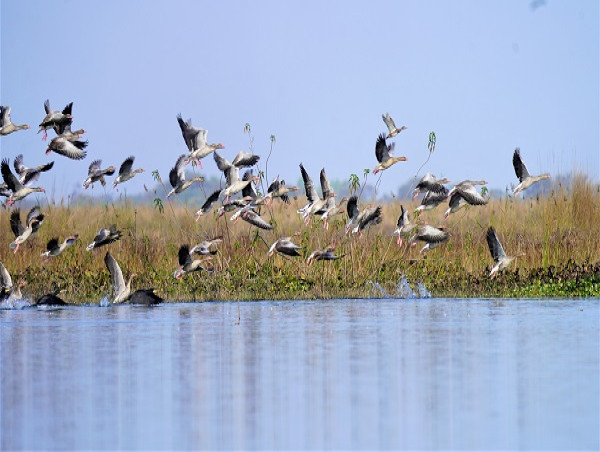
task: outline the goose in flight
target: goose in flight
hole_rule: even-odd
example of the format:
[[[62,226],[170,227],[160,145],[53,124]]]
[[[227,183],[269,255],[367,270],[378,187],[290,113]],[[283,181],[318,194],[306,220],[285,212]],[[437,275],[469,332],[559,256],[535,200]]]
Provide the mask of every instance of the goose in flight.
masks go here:
[[[61,243],[58,242],[58,238],[53,238],[48,242],[46,247],[47,251],[43,252],[41,255],[43,259],[48,259],[60,255],[67,247],[73,245],[76,241],[79,235],[75,234],[75,235],[68,237]]]
[[[23,155],[19,154],[13,162],[13,166],[15,170],[19,177],[19,182],[24,185],[29,184],[35,181],[39,178],[40,173],[48,171],[53,168],[54,162],[52,161],[46,164],[31,168],[26,167],[23,163]]]
[[[397,242],[398,246],[402,245],[404,239],[410,242],[410,240],[414,234],[416,229],[418,225],[411,222],[409,215],[403,205],[401,205],[401,213],[398,219],[397,223],[397,227],[392,234],[394,236],[398,236]]]
[[[74,160],[83,160],[87,155],[87,151],[83,150],[88,146],[88,141],[83,141],[76,139],[71,141],[64,137],[58,136],[51,140],[45,152],[47,156],[53,151],[60,155],[62,155]]]
[[[418,212],[426,210],[430,210],[438,206],[448,198],[448,193],[442,193],[428,192],[422,199],[420,204],[415,210],[415,212]]]
[[[413,200],[421,193],[433,192],[437,194],[443,194],[448,195],[448,189],[442,185],[450,182],[448,178],[438,179],[433,175],[431,173],[427,172],[421,179],[416,186],[415,190],[413,192]]]
[[[122,231],[116,229],[116,225],[113,224],[109,229],[105,228],[101,228],[96,235],[93,240],[86,248],[87,252],[97,248],[107,245],[116,241],[120,239],[122,235]]]
[[[386,139],[384,134],[380,134],[377,140],[375,150],[376,157],[379,163],[373,170],[373,175],[388,168],[397,162],[401,161],[405,161],[408,159],[404,156],[396,157],[392,157],[390,154],[393,150],[395,146],[395,143],[389,144],[391,145],[386,144]]]
[[[101,185],[105,187],[106,183],[104,176],[106,175],[110,176],[114,174],[116,170],[115,166],[110,166],[105,169],[101,169],[101,160],[94,160],[90,165],[88,169],[88,177],[84,181],[82,185],[84,189],[86,189],[95,182],[100,181]]]
[[[474,205],[478,206],[487,204],[488,200],[479,193],[477,191],[473,185],[464,183],[454,188],[454,193],[450,196],[449,207],[445,212],[444,216],[445,220],[450,214],[454,213],[467,204],[470,205]]]
[[[372,225],[381,223],[382,219],[382,210],[381,206],[373,207],[369,207],[360,212],[358,208],[358,200],[356,196],[352,196],[348,201],[347,206],[347,212],[349,219],[348,223],[346,225],[346,235],[351,231],[353,234],[357,232],[361,235],[363,230]]]
[[[300,256],[299,250],[303,248],[295,244],[291,241],[291,237],[283,237],[274,242],[270,248],[268,252],[268,257],[272,256],[276,252],[291,257]]]
[[[185,162],[186,156],[182,154],[178,159],[174,167],[170,170],[169,177],[169,181],[173,189],[167,194],[167,198],[174,194],[178,194],[182,192],[192,185],[195,182],[201,182],[205,179],[202,177],[195,177],[189,180],[185,181]]]
[[[38,132],[44,131],[43,135],[42,140],[46,140],[47,136],[47,129],[53,128],[57,125],[65,125],[69,124],[72,120],[72,102],[66,105],[62,112],[51,110],[49,100],[44,101],[44,107],[46,115],[40,124]]]
[[[382,118],[389,131],[387,138],[391,138],[395,136],[399,133],[407,128],[406,126],[402,126],[398,129],[395,124],[393,120],[390,116],[389,113],[384,114],[386,115],[382,115]]]
[[[420,250],[420,253],[424,253],[426,250],[435,248],[449,239],[449,235],[446,231],[441,228],[436,228],[432,226],[428,225],[422,225],[417,228],[415,236],[411,240],[411,244],[416,240],[425,242],[425,246]]]
[[[522,191],[530,187],[534,184],[542,180],[549,179],[551,175],[547,174],[548,173],[536,176],[531,176],[521,158],[520,149],[516,148],[513,155],[513,164],[516,175],[520,183],[514,188],[513,195],[516,197]]]
[[[10,221],[10,226],[15,238],[15,239],[9,246],[12,251],[16,254],[21,244],[23,243],[37,231],[43,222],[44,215],[39,213],[39,207],[35,205],[29,212],[26,219],[25,228],[22,223],[20,216],[20,209],[15,209],[11,212]]]
[[[241,218],[248,223],[261,229],[268,230],[272,230],[273,226],[269,223],[256,212],[252,208],[248,208],[241,212]]]
[[[307,260],[307,264],[310,266],[314,261],[325,260],[329,261],[334,260],[341,259],[345,255],[335,255],[335,248],[331,246],[323,250],[316,250],[310,254]]]
[[[181,279],[185,274],[197,271],[205,270],[210,272],[214,269],[211,268],[206,268],[202,265],[206,262],[206,258],[202,260],[195,260],[191,258],[190,249],[188,245],[181,245],[178,252],[178,260],[181,267],[175,271],[174,276],[177,279]]]
[[[491,226],[487,229],[486,238],[491,255],[495,263],[494,267],[492,268],[489,276],[492,279],[500,272],[506,268],[513,260],[519,257],[525,256],[525,253],[521,253],[515,256],[507,256],[501,244],[493,227]]]
[[[113,186],[116,190],[117,185],[125,182],[133,178],[136,174],[145,172],[143,171],[145,170],[140,168],[133,170],[133,163],[135,159],[133,155],[124,160],[120,167],[118,176],[114,180]]]
[[[217,189],[209,196],[207,198],[204,203],[201,207],[196,213],[195,221],[198,222],[202,216],[209,212],[213,208],[214,204],[218,201],[221,190]]]
[[[257,176],[250,175],[247,180],[240,180],[239,175],[239,169],[243,167],[249,167],[254,165],[258,162],[260,158],[259,156],[241,151],[236,156],[232,162],[230,162],[215,151],[213,155],[218,168],[223,172],[226,178],[226,188],[220,193],[226,196],[225,202],[227,203],[232,195],[241,191],[250,184],[259,180]]]
[[[131,285],[132,279],[138,275],[134,273],[130,274],[126,284],[125,282],[122,271],[119,265],[112,255],[107,251],[104,260],[106,266],[111,276],[112,287],[111,298],[111,303],[115,304],[127,302],[134,304],[143,304],[148,305],[157,304],[163,302],[162,298],[155,294],[153,289],[141,289],[131,293]]]
[[[18,300],[23,299],[23,294],[22,296],[21,289],[26,285],[26,281],[23,278],[16,286],[14,285],[10,274],[0,261],[0,301],[5,301],[9,303],[10,307],[13,307],[11,302],[14,300]]]
[[[207,144],[207,130],[195,128],[192,124],[191,118],[184,122],[181,114],[177,114],[177,119],[181,129],[184,140],[189,151],[189,154],[185,160],[185,164],[190,163],[193,159],[199,166],[202,169],[201,159],[218,149],[224,149],[224,145],[219,143]]]
[[[19,130],[25,130],[30,128],[27,124],[20,125],[16,125],[12,123],[10,115],[11,108],[8,106],[0,106],[0,135],[4,136]]]
[[[190,249],[189,254],[191,255],[195,254],[202,255],[214,255],[218,252],[216,248],[219,243],[222,243],[222,235],[213,239],[206,240],[196,245]]]
[[[280,180],[278,175],[277,177],[269,186],[267,190],[267,197],[271,200],[275,198],[280,198],[285,204],[289,204],[289,198],[288,194],[295,191],[300,189],[296,186],[286,186],[285,180]]]
[[[329,219],[337,215],[344,213],[345,209],[345,206],[348,201],[348,197],[343,197],[337,205],[335,202],[335,198],[331,198],[326,205],[325,209],[327,210],[322,214],[321,219],[324,223],[324,229],[328,230],[329,226]]]
[[[117,261],[112,256],[109,251],[107,251],[104,258],[105,264],[111,276],[112,290],[110,301],[115,304],[124,302],[129,298],[131,291],[131,280],[138,275],[134,273],[131,273],[126,284],[121,269]]]
[[[323,215],[327,209],[335,205],[335,194],[329,181],[326,176],[325,169],[323,168],[320,173],[320,181],[322,194],[322,198],[319,198],[312,182],[303,167],[301,165],[302,174],[305,184],[308,193],[310,187],[311,197],[313,200],[303,213],[303,217],[305,224],[308,224],[311,215]]]
[[[12,192],[9,197],[6,203],[10,206],[13,206],[16,202],[21,200],[30,194],[36,192],[45,192],[45,189],[41,187],[29,187],[25,185],[32,179],[35,178],[35,174],[31,173],[28,177],[24,179],[23,185],[11,171],[8,159],[4,159],[0,165],[0,171],[7,188]]]

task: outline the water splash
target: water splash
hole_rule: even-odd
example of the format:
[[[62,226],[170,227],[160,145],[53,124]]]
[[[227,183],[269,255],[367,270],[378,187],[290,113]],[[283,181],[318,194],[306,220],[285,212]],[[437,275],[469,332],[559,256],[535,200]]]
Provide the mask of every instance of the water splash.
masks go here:
[[[430,292],[426,289],[422,282],[417,282],[417,288],[419,293],[419,297],[422,298],[430,298],[432,297]]]
[[[101,307],[106,307],[110,306],[110,303],[107,297],[105,297],[101,299],[99,305]]]
[[[380,284],[369,280],[368,282],[371,284],[372,292],[373,296],[380,295],[384,298],[390,298],[390,296]]]
[[[401,278],[397,285],[396,292],[397,298],[416,298],[416,294],[415,293],[410,286],[408,280],[404,277],[402,278]]]

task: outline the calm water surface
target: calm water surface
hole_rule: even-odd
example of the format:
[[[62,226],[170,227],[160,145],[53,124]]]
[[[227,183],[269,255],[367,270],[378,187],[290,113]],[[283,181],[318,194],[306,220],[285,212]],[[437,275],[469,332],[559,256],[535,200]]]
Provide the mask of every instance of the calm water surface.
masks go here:
[[[241,303],[241,322],[238,326],[238,302],[167,304],[151,309],[140,307],[77,307],[53,310],[0,310],[0,449],[238,449],[408,448],[599,449],[599,300],[353,300]]]

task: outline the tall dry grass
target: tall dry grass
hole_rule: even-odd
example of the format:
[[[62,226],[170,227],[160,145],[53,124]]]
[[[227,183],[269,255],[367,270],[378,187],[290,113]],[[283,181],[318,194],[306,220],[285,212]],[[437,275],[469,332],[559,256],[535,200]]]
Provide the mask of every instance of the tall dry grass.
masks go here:
[[[29,282],[25,292],[35,296],[60,288],[66,289],[65,298],[75,302],[97,301],[110,290],[109,274],[102,261],[106,250],[110,250],[126,274],[134,272],[140,276],[133,281],[133,288],[154,287],[164,298],[177,300],[351,297],[374,295],[370,281],[377,282],[392,295],[401,277],[423,282],[434,295],[512,295],[521,287],[532,282],[528,276],[539,274],[540,269],[560,269],[569,263],[596,264],[600,262],[600,187],[582,176],[576,176],[570,187],[556,186],[550,196],[536,199],[504,199],[491,201],[487,206],[466,208],[450,216],[445,225],[452,236],[447,243],[421,256],[419,247],[397,246],[392,234],[400,211],[400,202],[384,204],[383,209],[384,222],[366,232],[361,238],[344,235],[345,215],[336,216],[327,232],[316,219],[306,228],[295,211],[304,204],[304,198],[294,199],[289,206],[277,203],[271,208],[263,208],[262,215],[275,226],[274,231],[261,231],[241,221],[234,225],[227,216],[217,219],[214,210],[196,223],[193,214],[197,207],[166,203],[162,213],[153,207],[150,198],[146,205],[134,205],[128,202],[70,206],[63,203],[42,205],[46,218],[37,236],[29,240],[15,256],[7,246],[13,239],[9,224],[9,212],[4,209],[0,223],[0,259],[17,280],[24,277]],[[223,242],[213,260],[214,272],[190,274],[180,281],[174,279],[179,245],[186,243],[191,245],[215,236],[223,236]],[[486,229],[493,225],[508,254],[525,253],[498,280],[490,281],[487,275],[493,263],[485,240]],[[294,241],[303,247],[303,258],[267,257],[267,249],[278,237],[295,235]],[[107,227],[114,223],[125,233],[120,241],[94,252],[84,250],[101,227]],[[51,261],[43,263],[40,257],[49,238],[57,237],[61,240],[74,233],[79,234],[79,242]],[[332,245],[344,258],[334,262],[316,262],[309,268],[305,259],[312,251]],[[435,225],[442,224],[444,207],[440,206],[412,220]],[[412,212],[418,201],[404,204]]]

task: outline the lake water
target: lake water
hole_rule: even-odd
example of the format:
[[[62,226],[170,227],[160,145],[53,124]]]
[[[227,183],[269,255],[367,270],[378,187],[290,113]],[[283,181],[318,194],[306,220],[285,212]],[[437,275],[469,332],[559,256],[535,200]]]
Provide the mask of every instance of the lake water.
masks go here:
[[[130,306],[0,311],[0,449],[26,449],[389,449],[485,449],[595,449],[599,446],[599,345],[600,301],[596,300],[349,300],[240,303],[241,323],[236,302],[177,303],[151,308]]]

